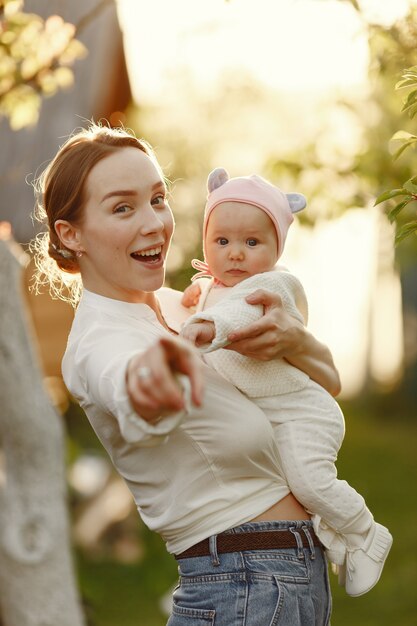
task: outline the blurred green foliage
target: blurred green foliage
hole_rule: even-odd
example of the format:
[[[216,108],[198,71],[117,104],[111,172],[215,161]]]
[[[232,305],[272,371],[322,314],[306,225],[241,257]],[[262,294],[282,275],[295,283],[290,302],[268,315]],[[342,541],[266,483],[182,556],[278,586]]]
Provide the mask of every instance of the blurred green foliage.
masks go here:
[[[387,212],[391,223],[399,218],[401,212],[413,202],[417,202],[417,174],[403,183],[402,187],[386,191],[376,199],[375,204],[379,204],[388,200],[395,198],[397,203],[395,207]],[[402,111],[406,111],[412,120],[417,112],[417,65],[405,70],[402,75],[402,79],[396,84],[396,89],[406,89],[410,90],[403,105]],[[400,157],[404,152],[410,148],[415,148],[417,144],[417,136],[402,130],[396,132],[390,140],[391,151],[393,155],[394,160]],[[407,222],[400,227],[396,234],[396,242],[397,244],[410,235],[416,233],[417,229],[417,220],[412,220],[411,222]]]
[[[408,14],[389,28],[376,25],[370,25],[371,70],[370,74],[374,88],[373,92],[382,113],[381,126],[387,124],[390,133],[386,144],[385,152],[395,157],[389,164],[389,168],[381,170],[378,185],[376,189],[377,203],[384,202],[384,191],[404,188],[406,192],[402,202],[392,210],[390,201],[387,209],[390,219],[398,224],[396,239],[403,244],[397,251],[398,259],[406,264],[417,259],[417,238],[407,236],[416,233],[417,223],[415,219],[410,221],[410,217],[415,215],[415,187],[417,168],[417,155],[414,149],[416,144],[414,139],[415,125],[414,117],[416,113],[417,81],[416,67],[417,61],[417,5],[410,3]],[[398,92],[406,90],[406,95],[399,104]],[[395,98],[387,97],[388,93],[395,93]],[[402,119],[397,112],[401,109],[403,114]],[[392,176],[386,175],[387,171],[392,172]],[[401,124],[402,130],[397,130]]]
[[[416,147],[415,124],[412,120],[416,112],[417,84],[416,76],[417,50],[417,6],[410,3],[408,14],[388,27],[375,23],[364,23],[368,33],[371,60],[369,70],[368,96],[359,98],[341,99],[333,105],[349,111],[361,132],[361,144],[350,162],[332,158],[330,165],[320,149],[321,139],[329,120],[324,119],[317,128],[316,136],[306,145],[302,163],[297,162],[298,154],[288,155],[285,160],[271,158],[270,168],[277,176],[287,172],[308,179],[310,173],[315,179],[312,198],[326,198],[328,191],[341,189],[345,194],[334,197],[334,203],[342,210],[354,206],[362,207],[387,201],[396,190],[404,190],[404,204],[393,209],[386,208],[389,217],[398,223],[397,238],[403,245],[397,249],[397,259],[403,265],[413,263],[417,257],[417,238],[411,237],[404,241],[404,237],[416,231],[416,220],[409,222],[410,216],[415,216],[415,204],[417,157],[415,150],[403,150]],[[399,92],[402,88],[408,90],[408,95],[399,103]],[[359,3],[348,1],[353,5],[360,15]],[[404,130],[397,131],[400,123]],[[400,115],[401,107],[404,115]]]
[[[0,0],[0,115],[8,119],[12,129],[17,130],[37,123],[42,98],[54,95],[58,90],[70,87],[74,80],[73,72],[71,67],[76,60],[84,57],[87,52],[85,46],[75,38],[75,25],[66,22],[59,16],[53,15],[44,20],[39,15],[23,12],[23,0]]]

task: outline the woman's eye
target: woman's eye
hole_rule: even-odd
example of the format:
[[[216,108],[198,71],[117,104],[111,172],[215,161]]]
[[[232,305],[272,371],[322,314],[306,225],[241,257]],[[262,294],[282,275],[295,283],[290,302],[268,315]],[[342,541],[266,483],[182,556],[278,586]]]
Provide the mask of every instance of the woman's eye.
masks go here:
[[[226,238],[220,238],[217,240],[219,245],[223,246],[227,245],[228,241]]]
[[[153,198],[151,203],[152,203],[153,206],[160,207],[165,206],[165,195],[161,194],[159,194]]]
[[[130,206],[128,205],[123,204],[116,207],[115,208],[113,212],[114,213],[126,213],[132,210]]]
[[[258,241],[255,239],[253,238],[251,238],[247,240],[247,242],[248,246],[253,247],[257,245]]]

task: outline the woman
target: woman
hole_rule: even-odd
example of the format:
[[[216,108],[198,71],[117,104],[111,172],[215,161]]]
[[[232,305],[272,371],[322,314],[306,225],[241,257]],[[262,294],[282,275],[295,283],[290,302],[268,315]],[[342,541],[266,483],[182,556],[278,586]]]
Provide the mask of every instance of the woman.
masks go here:
[[[124,131],[92,126],[67,140],[41,178],[41,215],[47,219],[49,230],[38,243],[38,268],[53,282],[72,273],[81,279],[71,285],[74,300],[82,281],[82,295],[78,305],[63,362],[63,374],[66,385],[84,409],[96,433],[131,490],[144,523],[162,535],[168,550],[177,557],[182,582],[176,591],[169,626],[211,624],[221,625],[328,624],[331,604],[325,560],[307,513],[290,493],[282,477],[278,453],[270,425],[264,414],[235,388],[202,363],[192,345],[176,337],[170,319],[181,295],[168,289],[157,292],[164,282],[165,264],[174,226],[162,172],[149,145]],[[328,350],[283,311],[277,298],[258,291],[251,300],[265,304],[265,318],[234,336],[234,349],[265,359],[283,355],[331,391],[338,392],[338,377]]]

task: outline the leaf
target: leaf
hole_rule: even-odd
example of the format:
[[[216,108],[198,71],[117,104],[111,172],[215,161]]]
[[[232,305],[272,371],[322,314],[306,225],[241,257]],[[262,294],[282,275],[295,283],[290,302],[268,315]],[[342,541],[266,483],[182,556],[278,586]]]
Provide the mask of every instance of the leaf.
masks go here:
[[[415,89],[408,94],[404,104],[405,106],[409,106],[415,103],[416,102],[417,94],[417,89]]]
[[[89,54],[87,49],[78,39],[72,39],[69,43],[65,51],[61,54],[59,59],[60,63],[64,65],[68,65],[73,64],[74,61],[85,58]]]
[[[408,180],[403,184],[404,189],[406,189],[410,194],[415,195],[417,194],[417,177],[414,176]]]
[[[417,136],[410,133],[402,130],[395,133],[391,138],[389,142],[389,151],[393,156],[393,160],[395,160],[401,155],[404,150],[413,144],[417,142]]]
[[[13,42],[14,42],[17,37],[17,33],[15,32],[11,29],[9,29],[4,32],[0,33],[0,45],[6,46],[8,49]]]
[[[404,143],[396,152],[392,153],[390,149],[390,151],[392,154],[394,162],[396,160],[397,160],[406,149],[411,146],[417,142],[417,138],[416,138]]]
[[[73,72],[70,68],[66,67],[58,67],[54,72],[54,76],[56,83],[59,88],[66,89],[72,86],[74,82],[74,76]]]
[[[52,71],[49,70],[45,70],[39,73],[37,78],[37,82],[42,91],[43,95],[48,96],[55,94],[58,88],[57,82]]]
[[[13,130],[19,130],[24,127],[30,126],[36,124],[39,116],[39,110],[41,102],[41,96],[33,89],[26,85],[19,85],[6,94],[0,101],[0,112],[4,115],[9,118],[10,125]]]
[[[28,80],[32,78],[36,73],[39,69],[39,64],[37,60],[34,56],[27,56],[23,61],[20,66],[20,72],[23,80]]]
[[[417,89],[410,92],[407,97],[403,104],[402,110],[403,112],[408,111],[416,104],[417,100]]]
[[[50,48],[52,56],[57,57],[64,52],[75,33],[75,26],[72,24],[64,22],[61,17],[55,15],[48,18],[45,23],[44,34]]]
[[[407,198],[400,203],[387,214],[388,218],[391,223],[395,221],[395,220],[403,208],[409,204],[409,203],[415,199],[411,196],[408,196]]]
[[[416,66],[412,66],[403,70],[402,77],[404,78],[417,76],[417,66],[415,65]]]
[[[403,195],[408,195],[408,193],[406,189],[402,188],[398,188],[398,189],[389,190],[384,192],[377,197],[375,201],[374,206],[392,198]]]
[[[410,118],[412,119],[417,112],[417,101],[413,103],[408,105],[404,105],[403,109],[402,107],[402,112],[407,112]]]
[[[398,90],[403,88],[407,88],[415,86],[417,83],[417,75],[416,77],[410,78],[405,78],[399,81],[395,84],[395,89]]]
[[[392,136],[390,141],[394,141],[407,140],[411,138],[417,136],[412,134],[407,131],[401,130],[399,130]]]
[[[399,229],[397,233],[396,232],[395,241],[396,245],[399,243],[408,236],[412,234],[417,232],[417,220],[415,220],[415,221],[407,223]]]
[[[4,10],[6,19],[10,18],[11,17],[15,14],[21,11],[24,3],[23,0],[3,0],[5,1],[1,3],[4,4]]]
[[[0,80],[5,79],[12,79],[14,83],[14,77],[17,67],[16,61],[9,56],[5,55],[0,57]]]
[[[407,71],[407,70],[403,72],[401,78],[398,82],[407,81],[413,81],[417,79],[417,71],[412,70],[412,68],[409,68],[411,69]]]

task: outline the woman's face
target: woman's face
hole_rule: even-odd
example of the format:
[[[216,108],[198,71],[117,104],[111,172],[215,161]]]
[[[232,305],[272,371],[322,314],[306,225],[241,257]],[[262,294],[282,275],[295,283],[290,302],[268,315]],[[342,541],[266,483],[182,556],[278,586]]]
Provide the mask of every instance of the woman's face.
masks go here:
[[[174,228],[173,216],[167,200],[165,184],[151,158],[139,149],[131,147],[123,147],[97,163],[92,169],[86,181],[86,200],[82,223],[76,227],[78,240],[77,249],[82,250],[83,254],[79,261],[84,288],[104,296],[129,302],[145,302],[149,300],[147,293],[155,291],[162,286],[165,275],[165,262]]]

